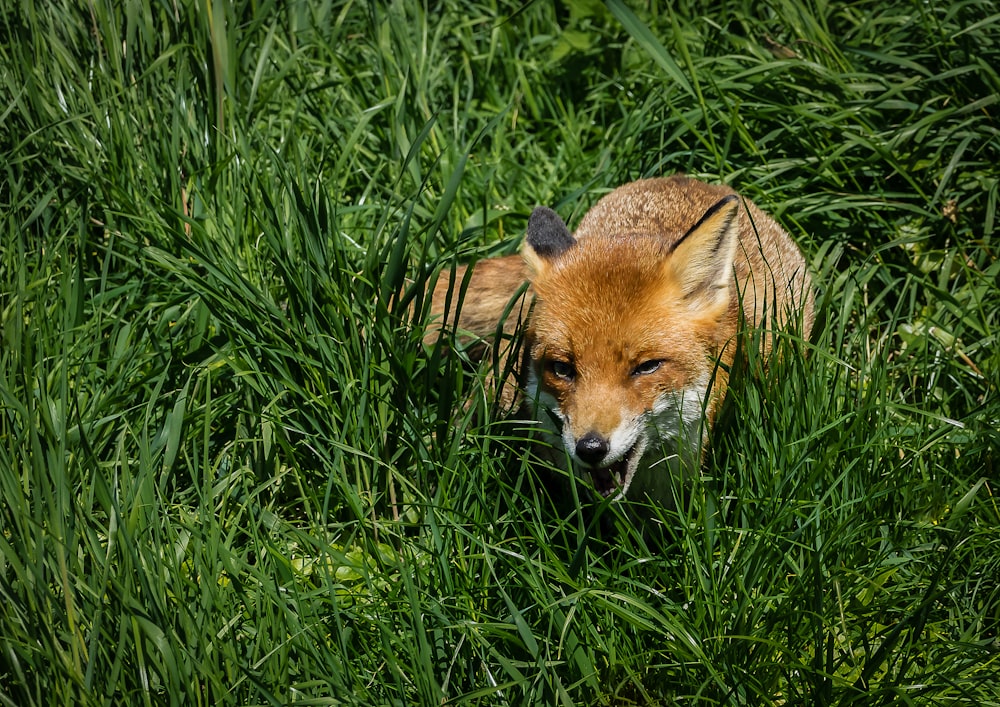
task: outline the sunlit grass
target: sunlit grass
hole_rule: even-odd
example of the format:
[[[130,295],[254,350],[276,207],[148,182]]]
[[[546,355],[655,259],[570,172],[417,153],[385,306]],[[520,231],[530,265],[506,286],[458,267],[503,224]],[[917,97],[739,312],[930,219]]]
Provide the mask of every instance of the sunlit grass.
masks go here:
[[[998,443],[1000,267],[996,251],[1000,21],[987,1],[936,6],[918,3],[719,5],[710,14],[693,2],[651,8],[628,4],[371,4],[5,3],[0,46],[0,214],[0,700],[4,704],[668,704],[681,701],[714,704],[997,704],[1000,512],[994,494]],[[680,507],[638,524],[626,508],[588,504],[585,490],[532,464],[519,426],[494,415],[489,372],[422,344],[423,286],[453,263],[515,250],[532,206],[548,203],[573,224],[604,190],[633,178],[679,171],[733,185],[779,219],[802,245],[816,275],[818,319],[810,342],[782,341],[784,352],[767,370],[751,359],[738,371],[703,474]]]

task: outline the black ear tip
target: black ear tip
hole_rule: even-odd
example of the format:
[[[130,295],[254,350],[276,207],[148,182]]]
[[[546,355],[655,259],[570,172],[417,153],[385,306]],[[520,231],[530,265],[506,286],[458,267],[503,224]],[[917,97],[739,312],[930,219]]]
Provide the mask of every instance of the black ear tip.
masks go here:
[[[714,213],[732,204],[736,204],[739,200],[739,197],[735,194],[729,194],[721,199],[707,211],[709,214]]]
[[[692,230],[696,229],[718,213],[727,210],[731,206],[736,206],[739,202],[739,197],[735,194],[729,194],[720,199],[708,209],[696,225]],[[726,222],[729,223],[736,211],[734,209],[727,215]]]
[[[527,241],[537,254],[543,257],[550,257],[560,254],[576,242],[559,215],[553,210],[544,206],[538,206],[532,212],[528,221],[527,236]]]
[[[533,210],[529,218],[529,232],[533,230],[545,230],[553,226],[557,225],[565,227],[561,219],[557,213],[549,207],[543,206],[536,206]]]

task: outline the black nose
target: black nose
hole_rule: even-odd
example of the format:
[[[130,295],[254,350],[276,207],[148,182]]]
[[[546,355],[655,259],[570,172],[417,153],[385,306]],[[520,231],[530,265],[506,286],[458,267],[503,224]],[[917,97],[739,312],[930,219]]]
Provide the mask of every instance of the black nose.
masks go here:
[[[599,435],[593,432],[589,432],[578,440],[575,451],[578,458],[585,463],[595,465],[599,463],[607,453],[609,449],[609,442]]]

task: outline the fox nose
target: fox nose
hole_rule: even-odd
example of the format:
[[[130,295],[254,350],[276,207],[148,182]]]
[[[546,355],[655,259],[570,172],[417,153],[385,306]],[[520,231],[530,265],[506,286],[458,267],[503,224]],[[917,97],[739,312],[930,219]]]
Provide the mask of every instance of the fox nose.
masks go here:
[[[577,457],[585,463],[595,465],[602,460],[609,450],[609,442],[595,432],[589,432],[578,440],[575,449]]]

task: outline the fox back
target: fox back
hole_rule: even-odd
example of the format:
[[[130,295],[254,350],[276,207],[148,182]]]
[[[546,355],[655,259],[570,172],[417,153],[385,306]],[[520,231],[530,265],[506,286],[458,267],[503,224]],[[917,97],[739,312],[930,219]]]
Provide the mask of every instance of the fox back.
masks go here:
[[[813,318],[813,296],[803,257],[791,238],[772,219],[728,188],[678,176],[632,182],[606,195],[586,214],[573,235],[556,213],[542,206],[532,212],[522,253],[523,265],[512,258],[496,259],[482,270],[482,280],[473,272],[459,326],[487,336],[485,321],[496,329],[515,289],[527,277],[533,302],[525,343],[528,356],[520,372],[527,414],[537,419],[556,457],[567,458],[578,475],[590,479],[599,496],[645,498],[669,506],[677,482],[700,466],[709,430],[726,390],[738,332],[747,324],[761,329],[762,354],[770,354],[775,331],[796,323],[807,337]]]

